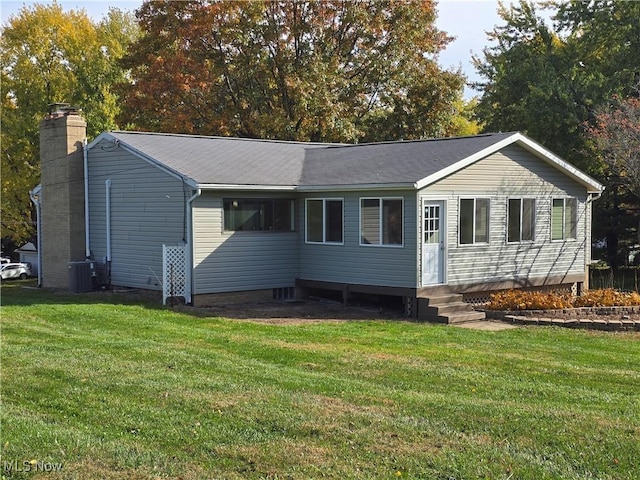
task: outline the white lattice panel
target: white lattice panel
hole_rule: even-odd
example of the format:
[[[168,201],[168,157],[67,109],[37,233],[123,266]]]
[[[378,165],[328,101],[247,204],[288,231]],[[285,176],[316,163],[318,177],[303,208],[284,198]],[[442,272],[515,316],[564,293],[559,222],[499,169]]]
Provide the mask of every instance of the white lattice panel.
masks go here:
[[[163,245],[163,304],[166,304],[167,298],[176,297],[183,297],[187,303],[190,302],[190,282],[188,274],[187,255],[187,248],[183,245],[175,246]]]

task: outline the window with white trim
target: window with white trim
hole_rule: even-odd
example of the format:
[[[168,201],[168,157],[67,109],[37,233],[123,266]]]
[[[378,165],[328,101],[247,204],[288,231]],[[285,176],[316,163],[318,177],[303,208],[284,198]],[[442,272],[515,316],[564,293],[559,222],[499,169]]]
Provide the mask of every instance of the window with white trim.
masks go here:
[[[398,246],[403,246],[403,198],[360,198],[360,245],[367,245]]]
[[[572,197],[570,198],[553,198],[552,203],[551,228],[551,240],[561,240],[576,239],[577,235],[577,199]]]
[[[323,198],[319,199],[306,199],[306,243],[330,243],[339,244],[343,243],[343,199],[329,198]]]
[[[535,199],[531,198],[510,198],[508,202],[507,231],[507,241],[511,243],[533,241],[535,229]]]
[[[294,213],[294,200],[290,199],[273,199],[233,198],[223,200],[224,228],[225,231],[269,231],[286,232],[295,230]]]
[[[459,200],[459,244],[489,243],[489,214],[490,200],[487,198],[467,198]]]

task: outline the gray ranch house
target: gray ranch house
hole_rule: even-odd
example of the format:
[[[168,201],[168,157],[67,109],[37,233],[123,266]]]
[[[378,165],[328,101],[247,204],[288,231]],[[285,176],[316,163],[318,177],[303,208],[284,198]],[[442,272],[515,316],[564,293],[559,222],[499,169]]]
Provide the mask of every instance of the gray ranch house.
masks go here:
[[[446,309],[436,306],[451,294],[465,295],[465,301],[487,297],[488,292],[509,288],[553,287],[578,292],[588,287],[592,203],[605,187],[526,136],[516,132],[428,140],[349,145],[323,144],[121,131],[104,133],[83,148],[85,177],[85,254],[69,260],[90,260],[104,265],[111,285],[160,290],[176,272],[167,270],[167,246],[183,247],[184,271],[176,267],[186,301],[201,306],[232,295],[288,299],[308,289],[339,290],[345,299],[357,292],[403,297],[408,315],[447,321]],[[43,170],[42,207],[48,205],[47,181]],[[42,122],[46,131],[46,122],[75,120],[69,113]],[[44,149],[55,142],[45,138]]]

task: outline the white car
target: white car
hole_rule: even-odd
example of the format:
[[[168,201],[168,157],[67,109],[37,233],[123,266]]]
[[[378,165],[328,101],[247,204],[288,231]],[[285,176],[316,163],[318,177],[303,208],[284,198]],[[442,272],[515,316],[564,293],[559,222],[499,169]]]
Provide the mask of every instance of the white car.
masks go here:
[[[30,267],[23,263],[5,263],[0,266],[0,276],[2,280],[9,279],[17,278],[21,279],[25,279],[31,274]]]

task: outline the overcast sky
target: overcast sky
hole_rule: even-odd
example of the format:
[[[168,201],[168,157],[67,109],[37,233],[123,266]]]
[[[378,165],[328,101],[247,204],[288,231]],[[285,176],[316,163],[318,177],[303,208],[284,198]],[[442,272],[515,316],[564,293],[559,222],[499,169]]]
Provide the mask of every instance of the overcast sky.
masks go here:
[[[498,0],[439,0],[437,26],[456,38],[440,56],[440,64],[444,67],[461,68],[470,81],[479,80],[471,63],[472,54],[478,55],[487,44],[486,32],[492,30],[495,25],[502,22],[497,14]],[[80,9],[84,8],[91,17],[98,20],[104,16],[110,7],[117,7],[123,10],[133,11],[141,5],[142,0],[116,0],[108,1],[98,0],[88,1],[66,0],[57,0],[66,9]],[[29,1],[1,0],[0,5],[1,18],[3,26],[10,15],[15,15],[23,6],[35,3],[52,3],[44,1],[36,2]],[[467,88],[465,92],[465,98],[469,98],[477,93]]]

